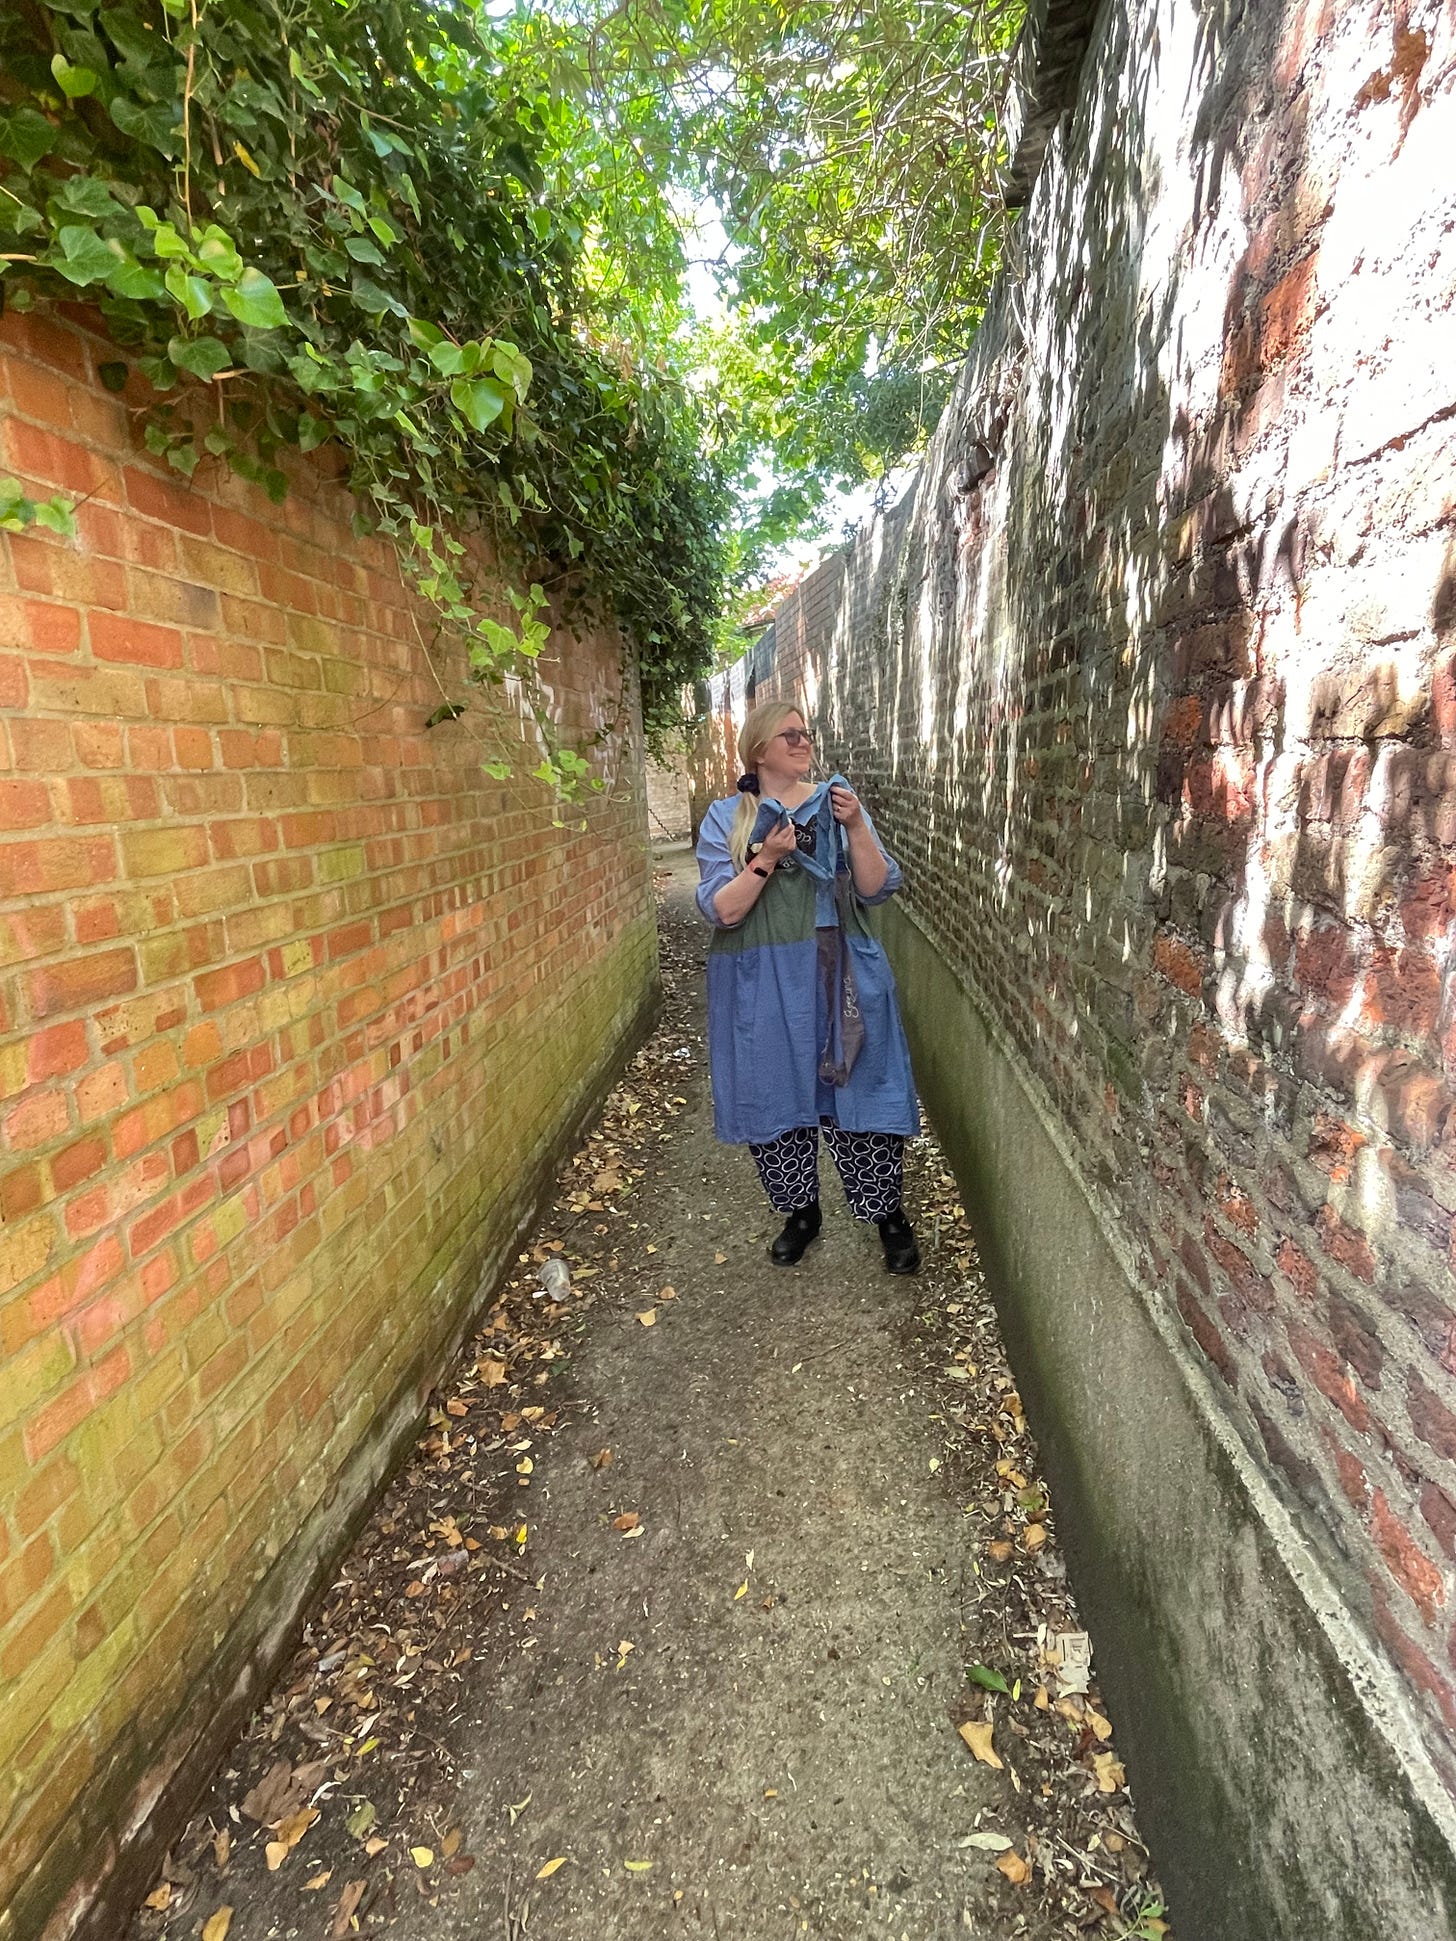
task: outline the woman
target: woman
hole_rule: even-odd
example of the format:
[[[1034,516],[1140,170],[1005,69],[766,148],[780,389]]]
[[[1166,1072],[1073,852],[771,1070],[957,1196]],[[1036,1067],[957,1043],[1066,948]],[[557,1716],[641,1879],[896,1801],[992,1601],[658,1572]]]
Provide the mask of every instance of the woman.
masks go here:
[[[822,1127],[854,1217],[878,1226],[890,1272],[914,1273],[919,1252],[901,1203],[904,1140],[919,1130],[918,1110],[890,966],[862,913],[900,888],[902,872],[880,845],[866,812],[842,776],[814,785],[812,738],[797,708],[770,701],[751,710],[737,739],[744,771],[736,796],[710,804],[698,838],[699,910],[715,928],[708,960],[709,1048],[717,1137],[748,1145],[771,1203],[788,1220],[769,1252],[777,1265],[795,1265],[821,1229],[816,1148]]]

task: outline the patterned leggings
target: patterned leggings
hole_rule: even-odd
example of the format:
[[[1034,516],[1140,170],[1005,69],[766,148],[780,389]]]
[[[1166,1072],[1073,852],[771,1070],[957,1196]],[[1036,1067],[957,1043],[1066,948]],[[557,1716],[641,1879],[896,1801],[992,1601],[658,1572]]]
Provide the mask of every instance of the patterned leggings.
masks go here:
[[[875,1221],[901,1208],[904,1136],[886,1133],[850,1133],[826,1122],[821,1128],[840,1175],[851,1214],[857,1221]],[[773,1209],[786,1215],[818,1199],[818,1126],[795,1127],[770,1143],[748,1145]]]

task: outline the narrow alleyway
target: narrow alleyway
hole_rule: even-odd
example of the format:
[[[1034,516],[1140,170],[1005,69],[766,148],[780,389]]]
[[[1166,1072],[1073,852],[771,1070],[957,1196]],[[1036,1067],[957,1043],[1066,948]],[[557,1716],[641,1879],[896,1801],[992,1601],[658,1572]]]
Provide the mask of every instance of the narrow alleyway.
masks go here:
[[[744,1154],[714,1144],[702,1047],[701,977],[706,935],[691,909],[692,858],[680,848],[663,869],[665,1016],[570,1169],[536,1243],[439,1397],[429,1434],[362,1534],[287,1673],[172,1856],[132,1934],[234,1941],[386,1933],[400,1941],[627,1941],[627,1937],[1035,1937],[1164,1933],[1107,1721],[1061,1637],[1079,1632],[1029,1438],[951,1184],[928,1137],[912,1150],[910,1200],[928,1255],[917,1281],[886,1276],[873,1231],[852,1229],[825,1163],[826,1235],[797,1273],[773,1269],[764,1248],[775,1227]]]

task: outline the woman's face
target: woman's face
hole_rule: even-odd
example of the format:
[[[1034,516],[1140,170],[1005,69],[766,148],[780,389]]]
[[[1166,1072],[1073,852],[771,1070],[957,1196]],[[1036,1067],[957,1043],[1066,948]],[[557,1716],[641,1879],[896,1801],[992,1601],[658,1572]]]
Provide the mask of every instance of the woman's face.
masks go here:
[[[813,756],[812,739],[801,716],[796,713],[787,717],[765,747],[758,766],[772,775],[799,780],[807,778],[811,772]]]

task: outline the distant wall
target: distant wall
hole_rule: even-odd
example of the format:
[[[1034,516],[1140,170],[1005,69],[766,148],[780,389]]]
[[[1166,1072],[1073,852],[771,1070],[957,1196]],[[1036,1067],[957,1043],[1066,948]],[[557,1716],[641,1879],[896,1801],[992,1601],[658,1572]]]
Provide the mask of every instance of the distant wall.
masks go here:
[[[490,782],[482,758],[523,754],[511,711],[475,698],[464,718],[425,729],[442,695],[467,692],[459,657],[428,649],[430,618],[405,595],[388,546],[352,537],[349,501],[310,468],[283,505],[202,470],[191,488],[143,456],[94,366],[117,352],[78,325],[6,317],[0,331],[5,469],[83,498],[76,544],[41,535],[0,541],[0,1214],[0,1936],[69,1933],[90,1907],[104,1937],[259,1688],[519,1231],[559,1149],[623,1055],[656,986],[639,748],[634,734],[608,742],[611,796],[587,810],[587,831],[557,830],[540,784]],[[625,675],[618,642],[559,631],[542,663],[566,731],[616,719]]]
[[[1373,9],[1333,0],[1141,0],[1114,8],[1038,0],[1017,116],[1040,163],[1009,266],[912,495],[780,610],[772,691],[801,699],[907,869],[908,900],[887,935],[905,978],[920,1079],[980,1216],[1019,1370],[1061,1494],[1065,1538],[1167,1880],[1179,1938],[1452,1933],[1456,1772],[1456,983],[1456,53],[1456,13],[1435,4]],[[717,793],[715,750],[704,746],[697,786]]]
[[[649,836],[653,843],[685,839],[689,833],[691,819],[687,762],[681,751],[675,749],[666,761],[649,758],[646,768],[646,781]]]

